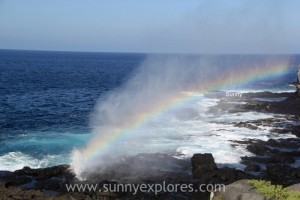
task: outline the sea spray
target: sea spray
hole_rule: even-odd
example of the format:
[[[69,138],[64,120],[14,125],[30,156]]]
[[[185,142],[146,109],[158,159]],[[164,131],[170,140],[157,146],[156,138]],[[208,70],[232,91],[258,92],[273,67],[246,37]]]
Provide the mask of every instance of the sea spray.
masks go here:
[[[230,86],[247,83],[250,81],[265,77],[278,75],[286,71],[288,67],[287,60],[275,59],[262,59],[259,57],[251,60],[240,57],[236,59],[225,59],[221,56],[216,58],[212,56],[193,57],[189,56],[152,56],[145,61],[127,83],[120,88],[110,92],[103,98],[97,104],[91,118],[91,126],[94,137],[87,145],[85,149],[73,150],[71,166],[78,177],[85,178],[85,174],[98,172],[118,162],[117,156],[135,154],[145,152],[148,142],[148,138],[151,137],[152,132],[145,134],[141,127],[155,128],[155,122],[159,122],[164,115],[172,113],[181,113],[180,109],[191,99],[189,92],[198,93],[219,89],[225,89]],[[163,138],[165,133],[160,133]],[[153,149],[153,153],[159,150]]]

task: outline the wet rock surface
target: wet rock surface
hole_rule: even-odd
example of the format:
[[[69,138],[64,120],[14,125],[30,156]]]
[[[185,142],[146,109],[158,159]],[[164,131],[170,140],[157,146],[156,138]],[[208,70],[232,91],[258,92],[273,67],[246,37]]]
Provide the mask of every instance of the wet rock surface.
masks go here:
[[[249,139],[241,141],[234,141],[237,146],[242,145],[250,152],[254,155],[250,156],[241,157],[242,163],[247,166],[244,171],[259,178],[272,181],[275,184],[280,184],[286,186],[298,183],[300,179],[299,173],[300,149],[300,141],[299,137],[300,133],[300,98],[293,93],[277,93],[263,92],[261,93],[251,93],[243,94],[241,98],[222,98],[216,106],[210,109],[210,112],[249,112],[274,113],[273,118],[235,122],[231,123],[235,126],[242,128],[247,128],[252,130],[263,131],[267,129],[275,136],[283,136],[281,139],[270,139],[265,141],[254,139]],[[279,101],[272,101],[272,97],[274,99],[283,98]],[[289,137],[285,138],[283,134],[289,134]],[[295,136],[291,138],[290,133]]]
[[[208,195],[206,193],[192,194],[184,191],[174,192],[164,192],[162,191],[157,194],[153,192],[144,192],[140,191],[133,195],[133,192],[127,191],[124,192],[116,191],[119,184],[155,184],[153,183],[166,184],[197,184],[198,181],[192,183],[191,174],[191,164],[190,160],[180,160],[165,154],[142,154],[135,156],[122,159],[119,163],[106,169],[89,175],[86,180],[78,180],[72,172],[69,165],[63,165],[40,169],[33,169],[28,167],[13,172],[5,171],[0,172],[0,199],[89,199],[154,199],[185,199],[193,195],[197,197],[202,196],[203,198]],[[87,184],[95,186],[95,190],[86,188],[85,192],[81,191],[79,192],[77,187],[73,192],[67,189],[66,185],[74,184],[83,185]],[[113,191],[108,192],[104,190],[104,185],[110,185]]]
[[[231,183],[237,180],[247,178],[249,178],[254,177],[240,170],[235,169],[226,167],[222,168],[217,168],[213,157],[212,154],[207,153],[205,154],[194,154],[191,160],[192,162],[192,178],[194,179],[198,179],[205,183],[219,183],[226,184]]]
[[[103,189],[105,185],[115,186],[121,183],[148,184],[165,182],[165,184],[191,184],[195,190],[201,184],[207,185],[208,184],[230,184],[238,180],[247,179],[253,179],[262,178],[262,176],[258,177],[254,176],[243,171],[232,168],[218,168],[211,154],[195,154],[190,161],[184,162],[173,158],[167,155],[163,156],[164,160],[171,161],[178,167],[179,162],[181,167],[186,167],[186,163],[190,164],[190,169],[193,173],[180,173],[172,171],[162,171],[154,176],[149,175],[130,179],[118,180],[105,180],[106,174],[95,174],[93,179],[82,181],[78,180],[70,170],[68,165],[63,165],[42,169],[32,169],[26,166],[22,170],[18,170],[14,172],[0,172],[0,199],[155,199],[210,199],[211,192],[184,192],[180,191],[174,192],[166,192],[162,191],[156,194],[153,192],[137,192],[134,196],[132,192],[104,191],[100,192],[99,189]],[[292,175],[299,180],[299,170],[294,170],[288,166],[271,165],[267,165],[266,174],[275,182],[281,179],[290,179]],[[97,190],[81,192],[75,191],[68,191],[66,184],[82,184],[80,185],[90,184],[97,185]],[[146,159],[148,155],[151,159],[145,162],[148,164],[154,164],[152,159],[156,156],[162,157],[162,154],[144,154],[130,159]],[[260,170],[255,165],[253,169]],[[291,180],[290,185],[294,182]],[[289,174],[285,173],[289,170]],[[268,178],[266,175],[264,178]]]
[[[218,103],[218,105],[210,108],[210,112],[229,112],[233,113],[238,112],[244,112],[251,111],[264,112],[280,114],[293,115],[299,118],[300,114],[300,98],[294,93],[282,93],[262,92],[257,93],[244,93],[240,98],[236,97],[224,98],[224,94],[218,96],[223,97]],[[282,99],[282,101],[277,101],[277,99]],[[243,102],[243,105],[238,103]],[[271,100],[274,99],[274,101]]]
[[[99,189],[103,189],[105,184],[109,185],[113,188],[119,184],[123,183],[146,184],[165,183],[166,185],[171,184],[181,184],[192,185],[195,190],[201,184],[228,184],[240,179],[251,178],[252,176],[242,171],[231,168],[217,168],[212,154],[195,154],[191,160],[182,161],[167,155],[159,154],[143,154],[129,159],[127,161],[137,160],[144,160],[140,162],[146,163],[152,167],[148,168],[150,173],[143,176],[129,177],[124,176],[124,179],[115,180],[111,179],[107,180],[108,175],[99,173],[92,176],[94,177],[84,181],[78,180],[70,170],[68,165],[64,165],[41,169],[32,169],[28,167],[12,172],[1,172],[0,181],[0,189],[3,193],[1,194],[0,199],[73,199],[154,199],[209,199],[210,192],[189,192],[180,190],[175,192],[163,191],[156,194],[153,191],[149,192],[138,192],[134,195],[130,192],[107,191],[99,192]],[[163,171],[152,170],[155,156],[158,160],[163,158],[166,162],[171,164],[177,168],[180,166],[185,168],[187,163],[189,164],[188,173],[162,170]],[[81,192],[76,191],[72,192],[68,191],[66,184],[90,184],[97,185],[97,190]],[[114,177],[116,174],[110,174],[110,177]],[[126,168],[128,171],[133,169]],[[110,172],[118,169],[118,167]],[[193,170],[191,174],[192,167]]]

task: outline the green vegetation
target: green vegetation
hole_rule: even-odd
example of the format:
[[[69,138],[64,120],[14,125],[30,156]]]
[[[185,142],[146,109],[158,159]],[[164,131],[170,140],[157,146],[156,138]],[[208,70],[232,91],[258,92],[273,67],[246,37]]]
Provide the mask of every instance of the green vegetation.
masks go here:
[[[256,191],[271,200],[299,200],[300,198],[300,192],[290,191],[288,189],[284,188],[280,185],[272,185],[271,182],[262,180],[252,180],[248,181],[248,183],[256,188]]]
[[[220,192],[216,192],[214,195],[214,199],[217,200],[224,200],[221,193]]]

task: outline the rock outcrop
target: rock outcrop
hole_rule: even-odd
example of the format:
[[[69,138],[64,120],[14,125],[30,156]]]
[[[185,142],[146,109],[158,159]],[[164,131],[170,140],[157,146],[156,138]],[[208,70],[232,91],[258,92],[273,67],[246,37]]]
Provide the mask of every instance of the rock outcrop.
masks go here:
[[[266,199],[263,195],[259,194],[256,192],[254,187],[248,184],[247,180],[240,180],[226,186],[223,190],[219,191],[214,194],[213,200],[220,200],[218,199],[227,200],[266,200]]]
[[[290,86],[295,86],[296,88],[296,92],[295,92],[297,96],[300,96],[300,64],[298,67],[297,76],[297,80],[298,81],[289,83]]]
[[[212,155],[213,154],[207,153],[203,154],[194,154],[192,158],[191,157],[192,166],[192,170],[193,178],[199,178],[203,176],[204,174],[213,172],[213,171],[217,170],[217,166]]]
[[[300,192],[300,183],[292,185],[288,187],[286,188],[291,191]]]
[[[297,96],[300,96],[300,64],[298,67],[297,77],[296,90],[296,92]]]
[[[192,178],[201,180],[204,183],[217,183],[228,184],[240,179],[253,178],[253,176],[244,172],[243,171],[232,168],[227,167],[221,168],[217,168],[213,157],[212,154],[205,153],[207,154],[194,154],[191,160],[192,162]]]

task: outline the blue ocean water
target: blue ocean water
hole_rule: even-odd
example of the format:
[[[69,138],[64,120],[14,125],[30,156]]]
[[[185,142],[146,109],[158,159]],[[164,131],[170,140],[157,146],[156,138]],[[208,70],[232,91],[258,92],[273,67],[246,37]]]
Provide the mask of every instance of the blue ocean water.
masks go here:
[[[140,63],[144,59],[144,55],[138,54],[83,53],[67,52],[23,51],[12,51],[0,50],[0,57],[0,169],[15,169],[27,165],[40,167],[68,162],[68,155],[73,148],[83,146],[89,139],[89,116],[97,100],[102,94],[119,86],[125,81],[130,74]]]
[[[98,99],[108,92],[118,87],[124,83],[145,59],[148,55],[142,54],[115,53],[52,52],[42,51],[28,51],[0,50],[0,170],[12,170],[21,168],[26,165],[33,167],[45,167],[69,162],[71,150],[84,146],[91,138],[89,127],[89,117]],[[279,77],[275,77],[244,85],[242,89],[282,91],[289,90],[287,83],[295,80],[296,64],[291,66],[291,70]],[[299,62],[299,57],[294,56],[294,63]]]

